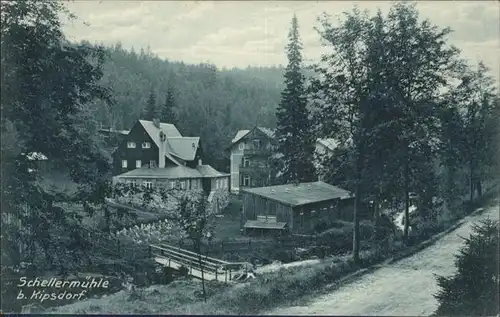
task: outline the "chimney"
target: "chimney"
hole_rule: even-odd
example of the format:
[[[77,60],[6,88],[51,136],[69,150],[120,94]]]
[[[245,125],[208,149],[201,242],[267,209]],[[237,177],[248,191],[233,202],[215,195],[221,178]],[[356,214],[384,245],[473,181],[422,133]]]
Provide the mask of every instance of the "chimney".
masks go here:
[[[159,119],[155,118],[153,120],[153,124],[156,128],[160,129],[160,123]]]
[[[198,166],[201,166],[202,164],[202,159],[198,159]]]
[[[165,145],[166,137],[165,133],[162,132],[164,131],[160,131],[159,135],[160,137],[160,141],[159,152],[158,167],[160,168],[164,168],[165,166]]]

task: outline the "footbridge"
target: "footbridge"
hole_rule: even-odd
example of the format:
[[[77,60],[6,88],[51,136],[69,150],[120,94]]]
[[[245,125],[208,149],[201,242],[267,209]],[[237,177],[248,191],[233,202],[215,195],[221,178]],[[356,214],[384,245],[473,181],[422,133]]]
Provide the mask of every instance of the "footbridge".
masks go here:
[[[180,270],[183,267],[188,270],[188,275],[198,279],[211,280],[215,280],[223,282],[227,282],[231,281],[237,272],[246,272],[249,268],[249,263],[233,263],[210,257],[187,250],[165,244],[161,244],[157,245],[149,245],[149,251],[150,257],[154,259],[154,261],[160,264],[176,270]]]

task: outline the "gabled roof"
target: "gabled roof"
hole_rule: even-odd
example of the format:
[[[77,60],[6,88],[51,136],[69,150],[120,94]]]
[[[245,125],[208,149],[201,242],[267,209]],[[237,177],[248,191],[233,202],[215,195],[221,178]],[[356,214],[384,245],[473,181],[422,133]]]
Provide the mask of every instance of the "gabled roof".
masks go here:
[[[139,121],[144,128],[145,130],[159,148],[160,146],[160,138],[159,134],[160,130],[164,132],[167,137],[167,138],[172,137],[182,137],[182,136],[175,126],[172,124],[162,123],[158,124],[160,125],[160,129],[157,128],[152,121],[140,120]]]
[[[326,138],[322,139],[317,139],[317,143],[319,143],[321,144],[328,149],[332,151],[336,148],[338,147],[338,143],[335,139],[331,138]]]
[[[160,149],[160,130],[166,135],[165,150],[165,156],[177,165],[184,165],[176,159],[176,157],[185,161],[190,161],[194,160],[196,152],[199,146],[199,137],[183,137],[173,124],[163,123],[159,123],[159,128],[151,121],[143,120],[139,120],[140,123],[156,145]],[[194,142],[195,147],[192,146]]]
[[[173,155],[186,161],[191,161],[195,159],[196,152],[199,147],[199,143],[200,137],[171,137],[173,138],[168,137],[167,139],[170,147],[171,153]]]
[[[274,130],[272,129],[267,128],[263,127],[259,127],[257,126],[250,130],[238,130],[235,136],[231,142],[231,146],[232,145],[236,143],[242,139],[252,131],[255,129],[257,129],[263,133],[268,137],[272,139],[274,139]]]
[[[222,173],[216,170],[212,167],[209,165],[199,165],[195,168],[201,173],[201,175],[206,178],[220,177],[224,176],[228,176],[230,175],[226,173]]]
[[[241,191],[250,193],[294,207],[323,201],[338,199],[344,199],[353,197],[350,192],[341,188],[319,181],[308,183],[292,184],[254,188],[249,188],[241,189]]]
[[[251,131],[249,130],[241,130],[237,131],[237,132],[235,136],[231,142],[232,144],[233,142],[233,144],[237,142]]]

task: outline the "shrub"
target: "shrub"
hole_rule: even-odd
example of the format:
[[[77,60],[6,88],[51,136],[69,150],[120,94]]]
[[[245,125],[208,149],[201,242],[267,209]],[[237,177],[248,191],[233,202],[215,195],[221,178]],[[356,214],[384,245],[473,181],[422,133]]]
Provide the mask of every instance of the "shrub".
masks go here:
[[[498,221],[492,221],[486,218],[478,225],[473,225],[473,232],[469,238],[465,239],[465,244],[457,255],[455,263],[457,268],[457,273],[449,277],[438,276],[437,281],[440,288],[439,292],[433,296],[439,301],[439,307],[435,314],[443,316],[492,316],[498,313],[499,308],[498,306],[499,268],[500,268],[498,251],[499,245],[499,237],[498,232],[500,228]]]
[[[298,259],[297,256],[294,251],[290,250],[278,250],[274,253],[273,258],[274,260],[280,261],[284,263],[289,263],[297,260]]]

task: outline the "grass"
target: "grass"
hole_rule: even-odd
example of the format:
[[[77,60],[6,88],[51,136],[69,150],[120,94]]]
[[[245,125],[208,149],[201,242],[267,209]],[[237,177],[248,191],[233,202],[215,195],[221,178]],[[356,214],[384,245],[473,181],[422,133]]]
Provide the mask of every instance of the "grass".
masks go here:
[[[131,314],[132,312],[136,314],[178,314],[183,312],[186,305],[191,305],[202,300],[201,287],[201,282],[197,280],[183,279],[179,279],[167,285],[155,285],[134,291],[123,290],[117,293],[99,298],[94,298],[84,301],[77,302],[70,305],[63,306],[44,311],[44,313],[77,315],[80,314],[96,314],[100,313],[115,314]],[[215,282],[206,282],[207,296],[211,297],[218,292],[228,287],[228,285]]]

